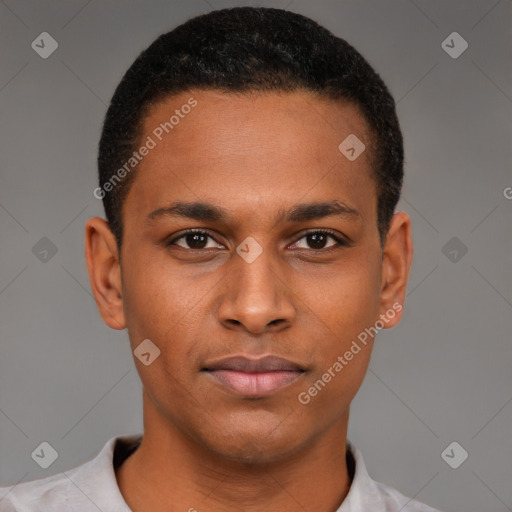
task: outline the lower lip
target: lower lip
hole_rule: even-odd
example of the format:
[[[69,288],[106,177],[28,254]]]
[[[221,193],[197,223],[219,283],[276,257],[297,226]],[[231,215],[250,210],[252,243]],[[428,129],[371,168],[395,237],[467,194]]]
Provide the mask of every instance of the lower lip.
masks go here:
[[[239,394],[250,397],[258,397],[267,396],[280,390],[289,385],[300,377],[303,372],[295,371],[276,371],[261,373],[250,373],[228,370],[215,370],[206,372],[219,382],[233,391]]]

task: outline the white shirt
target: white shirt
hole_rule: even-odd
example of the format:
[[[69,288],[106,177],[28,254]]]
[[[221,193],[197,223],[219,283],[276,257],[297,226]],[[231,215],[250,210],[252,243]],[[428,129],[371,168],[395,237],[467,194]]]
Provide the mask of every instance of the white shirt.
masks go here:
[[[139,434],[114,437],[109,440],[98,454],[91,460],[71,470],[41,479],[23,483],[10,487],[0,487],[0,512],[131,512],[122,495],[117,484],[114,467],[120,465],[139,445],[143,435]],[[415,500],[411,500],[389,486],[373,481],[368,474],[360,451],[348,442],[347,449],[352,455],[356,467],[349,492],[337,512],[440,512]]]

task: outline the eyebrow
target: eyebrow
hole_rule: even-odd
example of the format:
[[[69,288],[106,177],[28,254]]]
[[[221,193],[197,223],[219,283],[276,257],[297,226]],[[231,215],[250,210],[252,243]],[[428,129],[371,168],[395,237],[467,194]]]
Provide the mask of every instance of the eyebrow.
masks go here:
[[[334,200],[327,202],[316,202],[297,204],[287,211],[282,209],[278,212],[277,217],[278,221],[298,222],[319,219],[326,217],[335,215],[350,218],[360,217],[360,212],[341,201]],[[177,201],[168,206],[160,208],[150,213],[147,217],[147,221],[152,221],[162,217],[182,217],[202,221],[228,221],[230,217],[226,210],[214,204],[202,202],[189,202]]]

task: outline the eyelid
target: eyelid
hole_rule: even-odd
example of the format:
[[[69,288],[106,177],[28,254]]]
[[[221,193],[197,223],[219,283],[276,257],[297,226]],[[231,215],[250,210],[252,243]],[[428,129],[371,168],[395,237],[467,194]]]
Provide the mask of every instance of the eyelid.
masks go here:
[[[300,233],[292,244],[293,245],[309,234],[318,233],[323,233],[333,238],[336,242],[338,247],[346,247],[351,246],[350,241],[345,237],[341,235],[337,232],[327,228],[311,228]],[[218,242],[208,229],[198,228],[189,228],[181,234],[166,242],[166,246],[171,246],[177,241],[192,233],[196,233],[205,234],[217,243],[224,246],[221,242]],[[324,252],[332,247],[328,248],[316,249],[305,249],[309,251],[317,251]],[[200,251],[205,251],[209,249],[185,249],[191,251],[195,250]]]
[[[335,231],[328,228],[310,228],[299,235],[293,244],[297,243],[299,241],[306,236],[310,234],[317,233],[321,233],[329,236],[335,240],[338,247],[348,247],[352,245],[348,238]],[[318,249],[305,249],[311,251],[325,252],[337,246],[332,247]]]
[[[165,242],[165,246],[172,246],[176,241],[180,240],[185,237],[189,234],[197,233],[206,235],[220,245],[225,245],[220,242],[218,242],[208,229],[198,228],[189,228],[180,234]],[[205,249],[185,249],[191,251],[195,250],[205,251]]]

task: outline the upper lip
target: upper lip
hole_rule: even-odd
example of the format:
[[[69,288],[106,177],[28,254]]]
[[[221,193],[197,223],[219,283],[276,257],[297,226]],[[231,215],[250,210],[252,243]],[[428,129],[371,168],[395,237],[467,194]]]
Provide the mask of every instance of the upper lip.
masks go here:
[[[272,355],[268,355],[258,358],[253,358],[245,356],[232,356],[214,361],[204,366],[203,371],[224,370],[239,371],[249,373],[261,373],[275,371],[305,371],[305,368],[298,364],[278,356]]]

